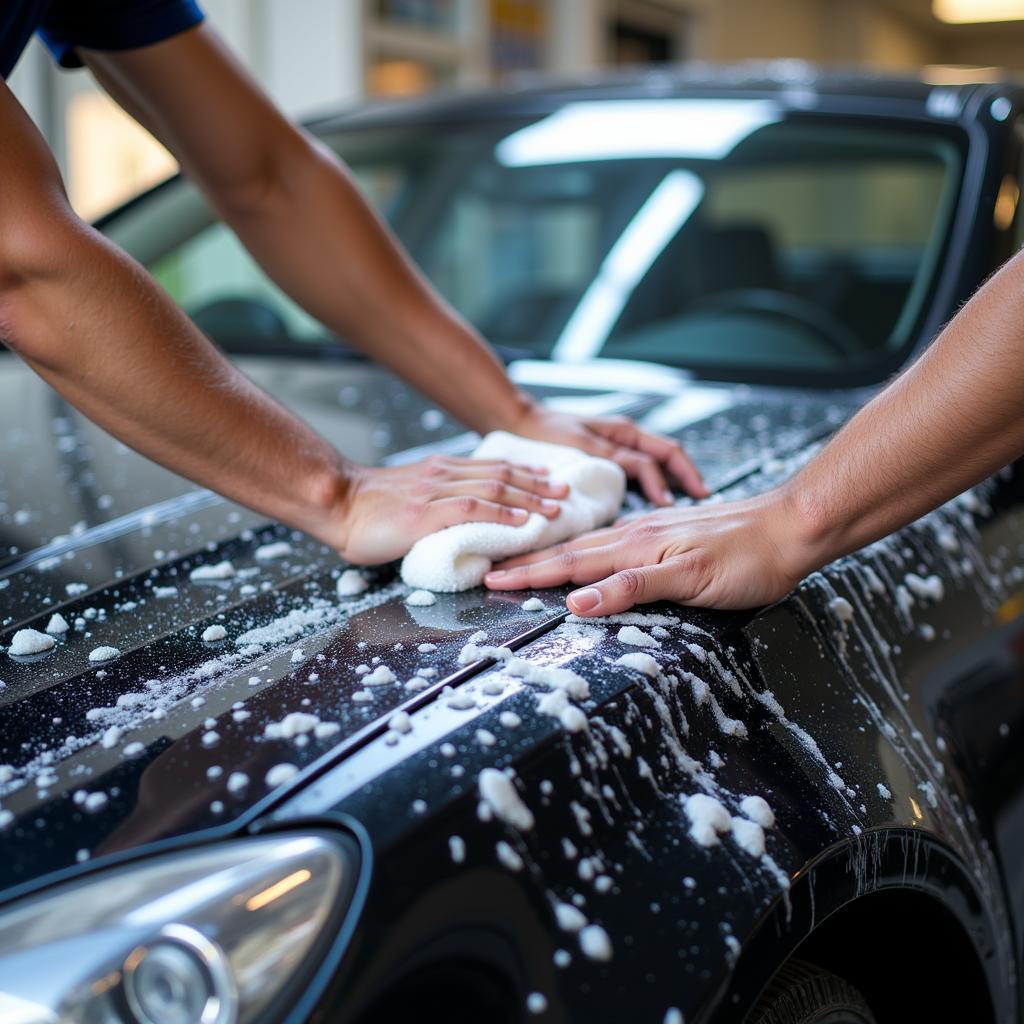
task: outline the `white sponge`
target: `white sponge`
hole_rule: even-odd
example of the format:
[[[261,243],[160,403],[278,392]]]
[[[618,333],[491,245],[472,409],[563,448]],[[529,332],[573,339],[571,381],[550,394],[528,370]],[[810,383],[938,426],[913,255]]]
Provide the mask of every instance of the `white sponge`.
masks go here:
[[[561,503],[561,514],[552,520],[533,512],[522,526],[475,522],[456,525],[420,539],[402,561],[401,579],[411,587],[438,592],[457,592],[477,586],[495,562],[564,541],[608,523],[618,515],[626,488],[624,471],[611,461],[586,455],[578,449],[530,440],[503,432],[488,433],[474,452],[472,458],[505,460],[514,463],[548,468],[551,480],[569,484],[570,492]]]

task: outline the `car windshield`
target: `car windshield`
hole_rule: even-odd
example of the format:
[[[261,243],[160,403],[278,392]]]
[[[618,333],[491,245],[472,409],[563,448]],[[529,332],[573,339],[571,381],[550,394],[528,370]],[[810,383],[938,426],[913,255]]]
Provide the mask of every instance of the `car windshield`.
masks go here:
[[[572,362],[598,356],[652,361],[723,379],[741,380],[796,372],[825,379],[892,366],[894,356],[914,342],[938,270],[960,184],[962,153],[949,138],[914,124],[786,112],[768,100],[668,99],[578,100],[529,119],[446,122],[368,123],[320,134],[348,162],[366,193],[437,288],[494,344],[513,354]],[[233,351],[299,351],[340,342],[276,289],[187,183],[177,181],[113,218],[104,229],[145,264],[212,338]]]

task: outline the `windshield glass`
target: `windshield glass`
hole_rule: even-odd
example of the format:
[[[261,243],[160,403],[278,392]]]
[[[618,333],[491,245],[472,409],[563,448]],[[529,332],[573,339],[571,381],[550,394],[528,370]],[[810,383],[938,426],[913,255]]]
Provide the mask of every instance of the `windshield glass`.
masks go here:
[[[961,153],[948,139],[907,125],[785,113],[767,100],[666,99],[578,101],[531,120],[354,128],[323,137],[350,164],[362,187],[439,290],[494,343],[515,353],[572,362],[598,356],[649,360],[731,380],[794,371],[828,376],[884,364],[912,341],[938,268],[960,180]],[[145,263],[208,334],[229,348],[248,349],[337,342],[280,293],[185,183],[166,188],[111,221],[107,232]]]

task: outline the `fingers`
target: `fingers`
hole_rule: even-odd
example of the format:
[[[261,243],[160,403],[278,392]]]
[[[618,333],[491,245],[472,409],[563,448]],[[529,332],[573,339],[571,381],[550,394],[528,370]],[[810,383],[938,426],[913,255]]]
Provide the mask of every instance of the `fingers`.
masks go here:
[[[567,545],[557,554],[544,553],[549,557],[508,569],[494,570],[485,576],[484,583],[491,590],[513,590],[552,587],[568,582],[579,583],[589,583],[601,579],[614,569],[615,547],[608,545],[585,548]]]
[[[501,504],[471,495],[465,495],[442,498],[431,501],[426,507],[426,514],[422,518],[422,528],[418,534],[422,536],[455,525],[468,522],[481,522],[494,523],[516,527],[521,526],[527,521],[529,514],[526,509]]]
[[[512,464],[498,460],[450,459],[441,458],[433,466],[445,480],[494,480],[546,498],[560,499],[566,497],[569,491],[568,484],[548,478],[548,471],[542,467],[531,467]]]
[[[460,480],[440,485],[437,490],[438,497],[458,497],[464,495],[471,495],[492,503],[539,513],[549,519],[555,519],[560,513],[561,509],[558,502],[500,480],[492,478],[483,480],[477,479]]]
[[[626,611],[636,605],[667,599],[681,600],[690,588],[683,566],[674,560],[658,564],[622,570],[583,589],[574,592],[567,598],[567,606],[573,613],[582,616],[606,616]]]
[[[559,557],[569,551],[577,551],[587,548],[604,546],[614,541],[617,536],[617,531],[613,528],[609,527],[580,536],[574,540],[536,551],[514,557],[495,565],[494,569],[495,573]]]
[[[644,494],[653,504],[663,507],[674,504],[674,499],[668,487],[660,466],[654,458],[644,453],[620,446],[615,451],[612,457],[625,471],[628,476],[638,481]]]
[[[645,431],[629,420],[613,418],[594,422],[594,427],[606,435],[614,444],[627,451],[635,451],[647,456],[666,469],[683,487],[686,493],[696,498],[708,497],[709,492],[697,467],[677,442],[671,439]],[[649,493],[645,484],[644,489],[649,499],[660,504],[667,504]],[[654,478],[648,471],[647,478],[653,484]],[[638,479],[643,483],[643,478],[638,475]]]

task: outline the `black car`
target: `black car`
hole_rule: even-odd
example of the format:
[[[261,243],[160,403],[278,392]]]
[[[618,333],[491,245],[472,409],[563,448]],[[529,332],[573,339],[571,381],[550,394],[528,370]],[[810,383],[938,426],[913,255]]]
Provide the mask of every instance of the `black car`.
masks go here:
[[[155,467],[90,424],[10,355],[0,357],[0,604],[6,653],[0,654],[0,1021],[171,1024],[538,1020],[583,1022],[1018,1021],[1024,890],[1024,526],[1020,478],[1011,468],[905,530],[808,578],[788,599],[755,613],[708,613],[662,604],[600,621],[567,618],[562,592],[438,594],[434,605],[411,605],[393,566],[353,574],[331,551]],[[369,108],[320,121],[313,129],[344,158],[430,278],[501,350],[520,385],[565,408],[627,414],[684,442],[720,500],[758,492],[785,478],[930,337],[1021,238],[1022,91],[948,70],[932,82],[821,74],[786,63],[772,67],[672,70]],[[173,180],[107,218],[101,229],[139,258],[246,372],[355,458],[370,461],[469,451],[475,439],[292,306],[256,269],[186,181]],[[27,627],[55,637],[53,649],[17,657],[9,645]]]

